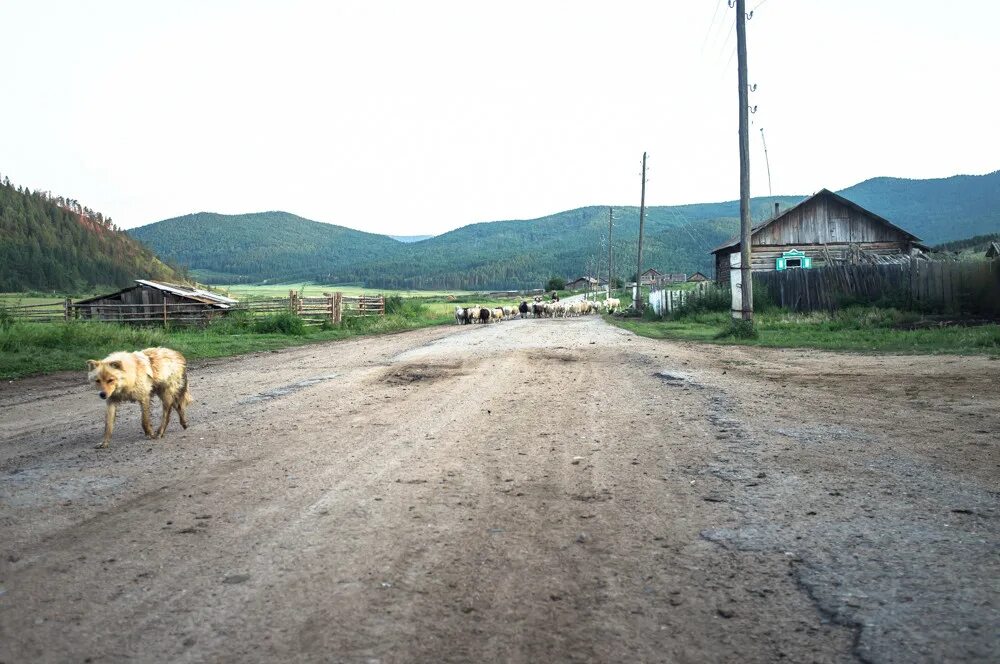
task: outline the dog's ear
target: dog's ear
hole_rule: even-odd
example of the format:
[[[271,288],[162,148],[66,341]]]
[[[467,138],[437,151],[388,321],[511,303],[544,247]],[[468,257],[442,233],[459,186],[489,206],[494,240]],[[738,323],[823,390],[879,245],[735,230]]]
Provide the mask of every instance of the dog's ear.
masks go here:
[[[101,363],[97,360],[89,359],[91,360],[87,360],[87,364],[88,370],[93,370]]]
[[[120,370],[124,369],[122,364],[121,361],[116,360],[109,363],[107,365],[113,369]]]

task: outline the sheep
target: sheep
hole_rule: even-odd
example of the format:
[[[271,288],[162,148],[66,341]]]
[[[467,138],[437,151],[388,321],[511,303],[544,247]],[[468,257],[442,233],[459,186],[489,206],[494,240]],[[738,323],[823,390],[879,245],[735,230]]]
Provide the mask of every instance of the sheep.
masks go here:
[[[486,308],[480,308],[479,313],[479,319],[482,324],[486,324],[490,321],[491,314],[490,310]]]
[[[529,310],[529,306],[526,301],[522,301],[518,307],[519,315],[521,318],[525,318]]]
[[[605,300],[605,304],[606,310],[610,313],[614,313],[620,306],[620,300],[617,298],[608,298]]]
[[[465,317],[465,309],[461,307],[455,307],[455,311],[454,314],[457,324],[463,324]]]
[[[498,307],[491,310],[491,318],[497,322],[501,322],[504,317],[504,312],[503,308]]]

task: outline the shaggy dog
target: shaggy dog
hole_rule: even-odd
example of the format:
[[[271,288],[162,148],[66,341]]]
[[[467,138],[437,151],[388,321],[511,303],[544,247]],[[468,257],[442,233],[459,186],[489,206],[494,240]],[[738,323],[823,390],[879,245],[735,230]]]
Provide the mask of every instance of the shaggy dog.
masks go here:
[[[185,359],[179,352],[166,348],[148,348],[141,351],[113,353],[103,360],[88,360],[88,380],[95,384],[99,391],[99,396],[107,402],[106,420],[103,442],[96,447],[107,447],[111,438],[118,404],[126,401],[139,403],[142,410],[142,428],[148,438],[160,438],[164,435],[172,409],[176,409],[182,427],[187,428],[185,409],[192,399],[188,390]],[[150,415],[151,398],[156,395],[163,405],[163,416],[158,430],[154,436]]]

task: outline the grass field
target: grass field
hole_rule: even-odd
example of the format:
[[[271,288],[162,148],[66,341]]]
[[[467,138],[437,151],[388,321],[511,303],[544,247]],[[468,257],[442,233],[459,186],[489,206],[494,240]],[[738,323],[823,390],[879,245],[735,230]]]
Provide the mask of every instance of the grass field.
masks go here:
[[[1000,358],[1000,325],[960,326],[923,326],[919,315],[897,310],[855,307],[834,312],[814,312],[807,314],[796,314],[780,311],[757,313],[756,320],[758,335],[757,339],[737,339],[720,335],[731,323],[727,312],[715,312],[691,315],[674,321],[656,321],[608,318],[615,324],[645,337],[722,344],[752,345],[770,347],[809,348],[837,351],[916,354],[980,354]]]

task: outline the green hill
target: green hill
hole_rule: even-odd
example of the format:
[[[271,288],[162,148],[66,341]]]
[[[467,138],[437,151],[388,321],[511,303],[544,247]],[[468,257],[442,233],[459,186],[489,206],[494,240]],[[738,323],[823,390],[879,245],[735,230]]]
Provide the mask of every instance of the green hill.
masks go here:
[[[511,220],[472,224],[413,244],[277,212],[231,216],[202,213],[159,222],[130,231],[170,260],[190,266],[201,279],[215,283],[312,280],[324,283],[359,283],[374,288],[455,289],[496,289],[537,287],[551,276],[575,277],[586,273],[606,275],[608,207],[594,206],[561,212],[533,220]],[[838,192],[920,237],[929,244],[1000,230],[1000,171],[981,176],[960,176],[936,180],[872,179]],[[643,266],[671,272],[714,272],[710,250],[734,236],[738,225],[738,201],[647,208]],[[616,207],[613,233],[616,275],[628,279],[635,273],[638,208]],[[754,199],[751,206],[755,222],[770,216],[775,201],[785,207],[801,201],[804,195]]]
[[[135,278],[149,278],[176,282],[184,280],[184,276],[159,260],[152,252],[126,233],[115,228],[110,218],[81,206],[78,202],[12,185],[5,177],[0,186],[0,292],[35,291],[58,291],[62,293],[80,293],[103,287],[122,287],[132,284]]]
[[[198,278],[205,281],[241,283],[268,280],[315,280],[319,274],[329,283],[357,281],[356,267],[390,257],[407,246],[386,236],[367,233],[339,226],[309,220],[285,212],[273,211],[253,214],[227,215],[203,212],[165,220],[131,230],[133,236],[148,244],[169,260],[189,266]]]
[[[868,180],[843,190],[838,193],[913,233],[929,244],[936,244],[958,239],[1000,231],[1000,170],[984,175],[961,175],[938,179],[917,180],[882,177]]]

